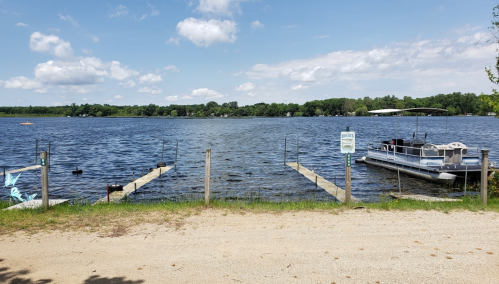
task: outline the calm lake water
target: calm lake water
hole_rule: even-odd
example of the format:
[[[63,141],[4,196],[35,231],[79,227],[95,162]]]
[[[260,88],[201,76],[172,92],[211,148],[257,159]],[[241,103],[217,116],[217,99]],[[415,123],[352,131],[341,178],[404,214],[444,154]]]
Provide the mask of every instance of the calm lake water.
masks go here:
[[[157,165],[161,160],[162,141],[165,140],[164,162],[168,165],[174,165],[175,146],[178,141],[177,171],[171,170],[140,189],[129,197],[134,200],[167,200],[176,201],[185,199],[204,198],[205,150],[212,149],[211,192],[216,198],[242,199],[259,197],[270,200],[335,200],[330,195],[284,164],[284,142],[287,137],[287,161],[297,161],[297,137],[299,141],[299,163],[344,188],[344,155],[340,153],[340,132],[345,130],[348,125],[356,134],[356,152],[352,158],[358,158],[366,154],[367,142],[371,140],[387,140],[396,137],[409,139],[416,130],[416,117],[375,117],[374,122],[372,117],[318,117],[313,118],[249,118],[231,119],[104,118],[0,118],[0,166],[9,170],[33,165],[35,160],[35,142],[38,138],[38,151],[48,150],[49,141],[51,145],[51,167],[49,175],[50,198],[84,199],[92,202],[106,195],[106,184],[116,183],[125,185]],[[427,141],[441,143],[458,141],[470,146],[476,146],[490,149],[490,160],[499,161],[499,120],[492,117],[449,117],[446,136],[446,117],[420,117],[418,132],[421,139],[428,133]],[[352,194],[367,202],[380,199],[380,194],[399,190],[396,173],[363,164],[352,163]],[[402,175],[402,187],[404,191],[437,195],[453,190]],[[40,170],[23,172],[16,185],[22,193],[38,193],[41,199]],[[3,188],[0,192],[0,199],[8,199],[9,190]],[[83,170],[83,174],[76,176],[70,172],[77,167]],[[29,127],[18,123],[28,121],[35,123]]]

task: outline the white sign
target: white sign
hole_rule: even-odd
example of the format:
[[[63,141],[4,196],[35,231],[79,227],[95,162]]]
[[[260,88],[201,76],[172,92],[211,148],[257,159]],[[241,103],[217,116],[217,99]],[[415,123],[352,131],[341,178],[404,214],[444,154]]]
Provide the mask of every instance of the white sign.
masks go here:
[[[341,153],[355,153],[355,132],[341,132]]]

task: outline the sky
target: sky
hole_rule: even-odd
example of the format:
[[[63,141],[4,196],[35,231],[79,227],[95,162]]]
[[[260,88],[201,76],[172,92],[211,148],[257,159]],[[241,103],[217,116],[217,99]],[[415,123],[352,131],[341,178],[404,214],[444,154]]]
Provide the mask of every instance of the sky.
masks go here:
[[[490,93],[493,87],[484,70],[495,63],[498,47],[488,29],[491,25],[493,8],[499,3],[485,0],[412,1],[254,0],[87,1],[0,0],[0,106],[50,106],[90,104],[135,105],[205,104],[211,100],[220,103],[237,101],[240,106],[258,103],[296,103],[333,98],[353,98],[393,96],[418,98],[455,92]]]

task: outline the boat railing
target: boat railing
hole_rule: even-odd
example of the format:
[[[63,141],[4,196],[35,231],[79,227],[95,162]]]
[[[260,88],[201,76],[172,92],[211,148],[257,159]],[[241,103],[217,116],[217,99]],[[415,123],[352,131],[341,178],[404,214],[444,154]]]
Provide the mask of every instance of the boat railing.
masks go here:
[[[386,141],[380,142],[368,142],[368,154],[371,156],[378,157],[383,159],[416,164],[423,166],[438,166],[462,164],[463,165],[480,165],[480,159],[479,157],[480,147],[467,147],[461,144],[461,148],[455,148],[448,145],[441,145],[423,144],[416,146],[418,147],[391,144]]]

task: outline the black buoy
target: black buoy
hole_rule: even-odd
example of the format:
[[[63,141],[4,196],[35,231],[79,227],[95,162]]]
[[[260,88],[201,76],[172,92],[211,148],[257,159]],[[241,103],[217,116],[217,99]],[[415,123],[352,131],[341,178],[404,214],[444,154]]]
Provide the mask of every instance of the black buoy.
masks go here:
[[[72,171],[72,174],[78,174],[76,175],[81,174],[82,174],[82,170],[80,168],[79,170],[77,166],[76,169],[77,170]]]

